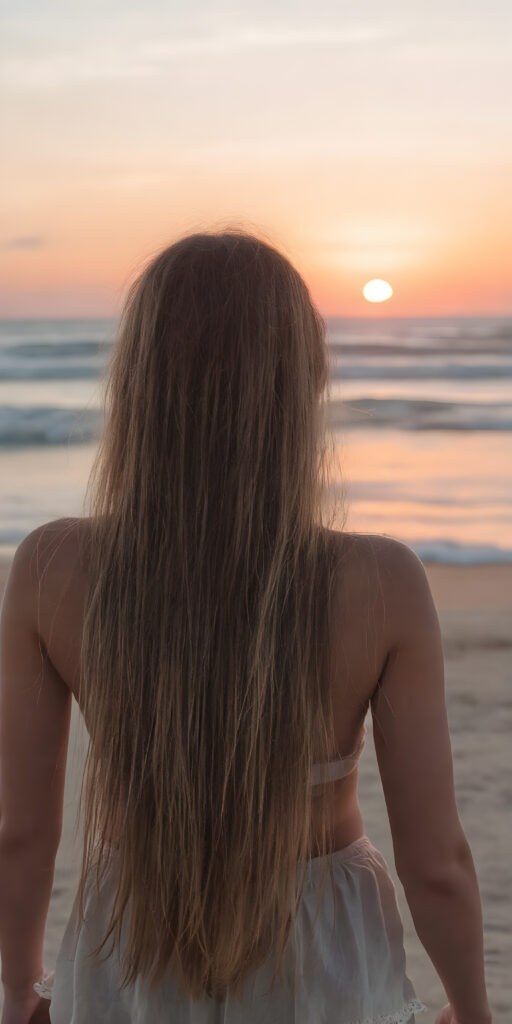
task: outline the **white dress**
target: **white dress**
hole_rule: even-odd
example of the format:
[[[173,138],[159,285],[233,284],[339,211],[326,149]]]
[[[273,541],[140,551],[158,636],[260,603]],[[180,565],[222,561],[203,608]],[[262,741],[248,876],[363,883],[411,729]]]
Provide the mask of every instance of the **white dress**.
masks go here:
[[[113,896],[113,877],[106,878],[99,896],[89,878],[86,887],[85,921],[79,929],[76,896],[57,958],[55,969],[33,987],[51,1000],[50,1017],[52,1024],[414,1024],[414,1014],[428,1009],[418,998],[406,971],[403,930],[394,887],[386,861],[365,834],[341,850],[308,860],[302,897],[286,956],[286,973],[290,986],[275,983],[271,993],[272,965],[270,958],[245,984],[241,1000],[228,996],[221,1001],[206,997],[198,1003],[179,995],[173,976],[152,993],[140,979],[126,989],[119,989],[121,970],[117,951],[104,962],[87,959],[87,954],[105,935],[110,900]],[[343,777],[355,768],[364,743],[364,733],[355,753],[326,765],[313,765],[312,786],[323,780]],[[324,862],[331,856],[334,889],[328,874],[320,900],[320,881]]]

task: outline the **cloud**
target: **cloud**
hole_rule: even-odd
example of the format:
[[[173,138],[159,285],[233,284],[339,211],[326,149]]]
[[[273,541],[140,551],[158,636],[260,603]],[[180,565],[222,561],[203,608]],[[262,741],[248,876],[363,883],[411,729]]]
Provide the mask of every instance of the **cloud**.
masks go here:
[[[16,250],[20,249],[25,250],[37,249],[43,247],[46,243],[46,239],[42,236],[28,235],[26,236],[17,236],[6,240],[5,242],[1,243],[1,248],[9,250]]]
[[[222,28],[212,32],[162,39],[128,41],[121,47],[112,47],[101,44],[83,49],[73,47],[66,52],[42,52],[27,56],[14,55],[3,60],[2,75],[8,85],[25,88],[55,88],[72,83],[150,78],[165,72],[169,61],[194,58],[219,58],[251,52],[305,48],[350,48],[398,38],[397,30],[392,24],[367,26],[362,24],[342,28],[299,28],[287,27],[270,29],[251,26],[237,30]]]
[[[157,43],[145,48],[147,56],[158,58],[172,56],[195,54],[220,54],[245,50],[310,46],[337,46],[371,42],[395,35],[390,27],[360,25],[342,29],[292,28],[272,29],[248,28],[244,30],[226,30],[205,36],[201,36],[171,40]]]

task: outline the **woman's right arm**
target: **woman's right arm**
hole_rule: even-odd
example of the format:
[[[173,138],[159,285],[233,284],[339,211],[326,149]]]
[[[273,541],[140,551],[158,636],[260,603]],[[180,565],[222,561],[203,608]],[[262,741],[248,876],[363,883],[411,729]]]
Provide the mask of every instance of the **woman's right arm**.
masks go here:
[[[452,755],[445,700],[443,649],[438,617],[423,564],[411,549],[397,541],[384,541],[379,562],[389,640],[387,660],[371,702],[375,748],[391,829],[396,871],[402,884],[417,933],[439,975],[459,1024],[488,1024],[491,1020],[484,975],[483,931],[480,895],[471,852],[458,815],[454,786]]]

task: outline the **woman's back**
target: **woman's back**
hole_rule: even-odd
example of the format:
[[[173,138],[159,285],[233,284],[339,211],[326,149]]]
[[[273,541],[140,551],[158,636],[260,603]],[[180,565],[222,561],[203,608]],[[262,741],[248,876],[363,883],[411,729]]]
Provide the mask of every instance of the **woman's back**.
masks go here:
[[[342,1005],[341,1021],[379,1021],[385,1008],[387,1024],[404,1024],[424,1008],[406,974],[403,934],[392,882],[384,859],[365,834],[357,794],[357,762],[364,740],[364,718],[374,696],[391,647],[388,629],[394,616],[386,613],[386,579],[403,546],[379,536],[331,533],[331,542],[340,548],[340,566],[331,611],[334,633],[330,639],[329,678],[335,723],[336,746],[329,761],[339,779],[325,784],[325,797],[332,805],[333,832],[328,846],[322,848],[321,829],[315,830],[319,786],[314,784],[311,842],[302,898],[286,962],[287,989],[270,990],[270,964],[265,964],[250,981],[241,1002],[222,1000],[223,1019],[230,1024],[274,1019],[286,1022],[330,1021]],[[191,1021],[214,1021],[212,1004],[206,1003],[199,1009],[184,1003],[171,979],[151,993],[141,980],[116,995],[121,970],[118,952],[101,967],[86,967],[91,948],[105,930],[114,892],[110,873],[96,895],[89,880],[86,901],[86,929],[80,928],[76,900],[59,955],[55,988],[40,989],[52,997],[52,1024],[100,1020],[107,1002],[114,1024],[136,1021],[158,1024],[172,1009],[178,1021],[184,1012]],[[79,701],[80,651],[86,590],[92,583],[83,556],[89,520],[67,520],[48,524],[31,537],[33,581],[38,576],[39,633],[54,669]],[[110,832],[108,842],[123,856],[122,836]],[[331,885],[323,896],[323,872],[328,861],[332,870]],[[315,928],[321,945],[321,957],[312,942]],[[335,923],[336,941],[325,939]],[[325,765],[317,763],[313,772],[321,775]],[[292,1012],[290,998],[297,1004]]]
[[[330,638],[330,654],[328,666],[328,685],[332,700],[336,744],[328,761],[346,758],[357,748],[364,720],[377,687],[389,650],[389,638],[385,630],[391,622],[384,603],[382,574],[390,569],[394,552],[401,547],[398,543],[376,535],[345,534],[330,530],[332,543],[340,549],[340,569],[333,594],[332,620],[335,627]],[[52,664],[79,703],[80,653],[83,629],[83,614],[87,588],[91,585],[88,567],[83,558],[90,523],[88,519],[62,520],[47,524],[33,535],[34,561],[42,581],[38,588],[39,616],[41,635]],[[343,848],[360,836],[363,830],[357,795],[357,771],[352,771],[343,778],[327,783],[326,794],[332,805],[333,836],[328,848],[323,848],[320,830],[315,832],[314,802],[311,856]]]
[[[304,1016],[290,1016],[289,994],[270,995],[270,968],[264,967],[253,979],[249,1003],[222,1002],[224,1020],[230,1024],[271,1019],[270,1014],[278,1011],[280,1021],[332,1020],[340,1007],[347,1011],[336,1020],[404,1024],[424,1009],[406,973],[403,933],[392,881],[384,858],[366,836],[358,801],[356,768],[365,716],[370,707],[373,718],[373,734],[392,832],[395,865],[406,890],[437,883],[468,847],[456,811],[443,682],[442,651],[437,617],[422,565],[410,549],[386,537],[332,532],[331,539],[340,552],[340,570],[332,596],[329,672],[336,740],[330,761],[343,758],[352,768],[347,776],[324,786],[332,812],[333,829],[330,844],[322,846],[321,830],[315,831],[317,797],[313,788],[312,830],[305,886],[287,961],[287,977]],[[29,538],[32,583],[37,588],[41,637],[55,670],[78,699],[81,636],[86,591],[91,582],[83,556],[89,520],[65,520],[46,525]],[[77,1006],[96,983],[96,997],[111,1002],[120,971],[119,959],[107,961],[106,974],[84,975],[86,990],[80,991],[80,971],[72,981],[70,966],[86,956],[104,929],[110,896],[108,883],[101,894],[88,896],[88,943],[78,925],[76,899],[59,955],[56,988],[41,987],[52,999],[52,1024],[67,1024],[73,1006],[73,1024],[82,1024]],[[186,1012],[172,981],[152,996],[140,981],[123,992],[113,1024],[134,1020],[159,1024],[159,1013]],[[191,1022],[214,1021],[212,1002],[197,1010],[185,1009]],[[327,858],[332,870],[330,895],[319,898]],[[310,958],[315,927],[322,943],[321,958]],[[338,931],[337,943],[329,948],[320,937],[334,926]],[[85,1001],[84,1020],[101,1020],[100,1011]],[[112,832],[108,839],[116,846],[119,837]],[[315,1016],[320,1005],[325,1016]]]
[[[444,867],[435,857],[448,859],[466,841],[456,810],[444,689],[441,642],[437,617],[422,565],[409,548],[387,537],[330,531],[331,539],[339,550],[339,571],[333,593],[331,615],[333,625],[329,639],[328,685],[332,700],[336,745],[328,760],[346,757],[356,749],[369,707],[373,714],[375,743],[390,819],[397,869],[418,878],[432,876]],[[32,535],[33,582],[37,588],[41,637],[53,666],[79,702],[80,654],[86,591],[91,582],[83,554],[90,525],[86,518],[51,522]],[[328,849],[322,848],[320,832],[315,833],[315,802],[313,806],[311,856],[346,847],[364,832],[357,794],[357,771],[325,786],[332,809],[333,837]],[[443,834],[443,844],[436,850],[428,841],[433,828]]]

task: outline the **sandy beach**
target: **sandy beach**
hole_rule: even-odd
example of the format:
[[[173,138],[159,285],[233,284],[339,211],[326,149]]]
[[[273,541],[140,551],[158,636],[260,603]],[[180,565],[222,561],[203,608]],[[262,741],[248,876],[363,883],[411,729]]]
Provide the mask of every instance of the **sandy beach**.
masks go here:
[[[472,849],[481,892],[484,920],[487,983],[495,1024],[512,1019],[512,986],[509,969],[512,958],[512,888],[511,767],[510,739],[512,725],[512,565],[453,566],[425,565],[441,622],[446,668],[446,690],[459,814]],[[446,999],[441,985],[416,934],[404,895],[394,869],[390,833],[371,735],[360,764],[359,794],[366,832],[387,860],[395,886],[404,925],[407,968],[417,992],[430,1010],[416,1019],[431,1024]],[[79,839],[74,839],[75,816],[86,732],[74,706],[68,760],[63,834],[56,864],[54,887],[45,938],[45,965],[52,968],[75,893],[79,862]],[[9,561],[0,559],[0,593],[4,587]],[[367,724],[371,734],[370,715]]]

